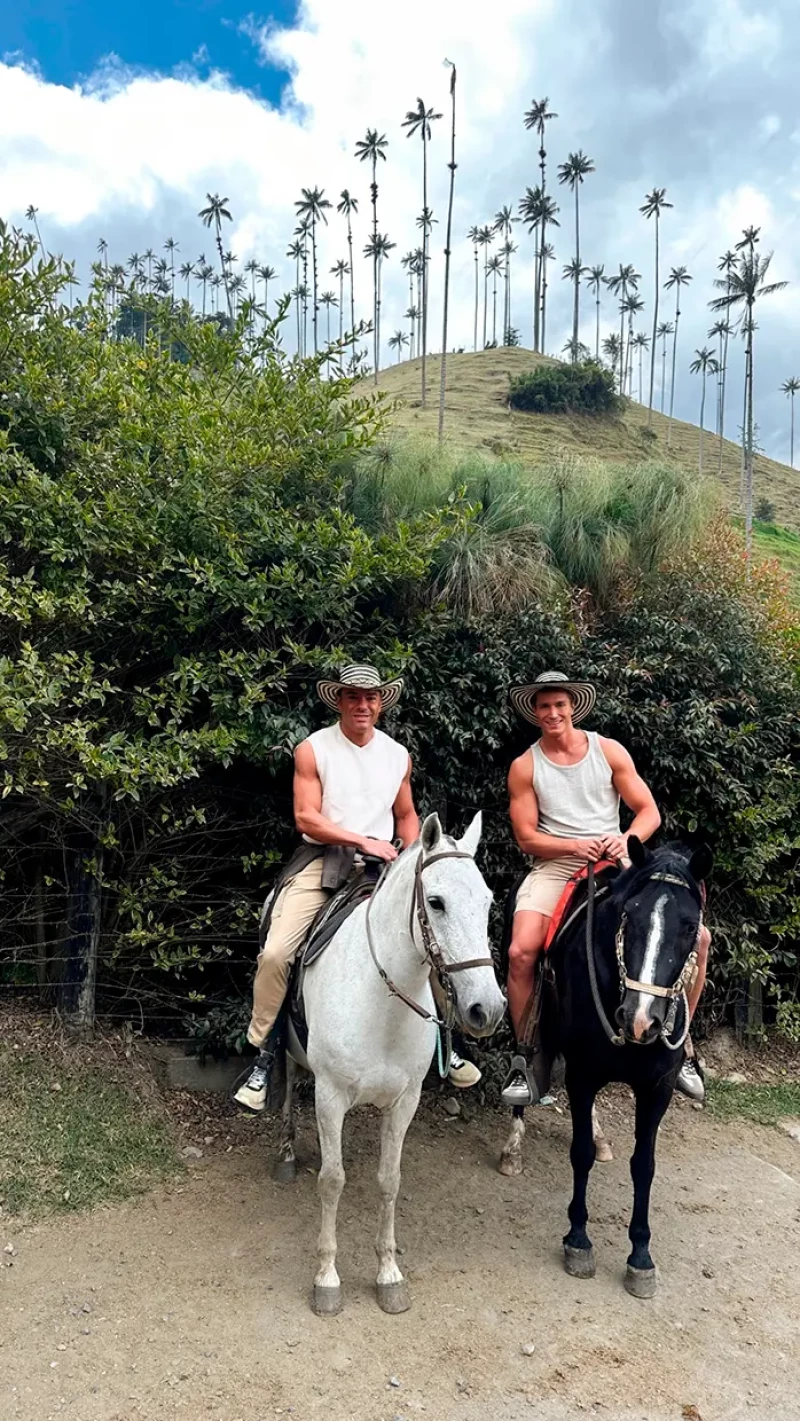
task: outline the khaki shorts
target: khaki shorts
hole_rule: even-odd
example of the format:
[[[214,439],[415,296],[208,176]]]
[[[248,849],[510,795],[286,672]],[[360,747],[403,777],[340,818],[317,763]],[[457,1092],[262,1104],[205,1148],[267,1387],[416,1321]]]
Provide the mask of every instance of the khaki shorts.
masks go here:
[[[515,912],[526,911],[536,912],[544,916],[552,917],[567,882],[574,873],[585,866],[585,860],[573,855],[565,855],[556,859],[538,860],[520,886],[516,901]]]

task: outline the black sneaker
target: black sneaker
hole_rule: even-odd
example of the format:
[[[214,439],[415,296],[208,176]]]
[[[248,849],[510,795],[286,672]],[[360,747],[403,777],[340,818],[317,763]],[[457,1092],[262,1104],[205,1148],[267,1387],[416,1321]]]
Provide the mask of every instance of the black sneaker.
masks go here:
[[[270,1070],[273,1062],[273,1055],[261,1049],[246,1077],[231,1096],[234,1102],[252,1113],[259,1113],[265,1110]]]

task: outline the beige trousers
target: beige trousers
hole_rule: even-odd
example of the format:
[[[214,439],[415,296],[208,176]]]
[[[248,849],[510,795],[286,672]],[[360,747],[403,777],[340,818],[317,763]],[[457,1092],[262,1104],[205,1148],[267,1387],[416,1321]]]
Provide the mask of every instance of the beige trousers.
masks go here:
[[[275,1021],[286,993],[291,966],[298,951],[318,910],[330,897],[330,892],[321,887],[323,860],[319,857],[287,882],[281,890],[273,908],[268,935],[258,959],[253,989],[253,1008],[247,1035],[249,1043],[257,1047],[262,1046]]]

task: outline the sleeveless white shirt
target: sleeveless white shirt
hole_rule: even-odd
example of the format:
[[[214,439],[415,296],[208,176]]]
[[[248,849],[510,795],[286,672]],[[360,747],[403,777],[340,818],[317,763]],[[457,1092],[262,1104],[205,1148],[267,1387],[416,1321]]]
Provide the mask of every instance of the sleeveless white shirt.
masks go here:
[[[583,758],[575,764],[567,765],[556,764],[545,755],[539,741],[532,746],[533,782],[539,810],[539,831],[555,837],[574,838],[588,837],[598,834],[620,834],[619,796],[613,784],[611,768],[604,754],[596,732],[586,731],[589,746]]]
[[[321,813],[334,824],[355,833],[391,841],[394,833],[393,805],[408,769],[409,758],[406,748],[376,728],[366,745],[358,746],[344,736],[338,723],[312,733],[308,739],[313,751],[322,788]],[[306,842],[317,842],[305,834]]]

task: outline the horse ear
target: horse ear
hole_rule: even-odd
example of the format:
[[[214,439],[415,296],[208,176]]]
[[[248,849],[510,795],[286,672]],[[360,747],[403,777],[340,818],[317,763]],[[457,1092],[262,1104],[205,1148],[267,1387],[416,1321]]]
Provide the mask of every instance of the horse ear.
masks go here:
[[[442,835],[442,827],[437,813],[432,813],[425,818],[421,830],[421,841],[423,850],[426,854],[433,852],[440,842]]]
[[[689,870],[694,880],[699,883],[706,879],[713,865],[713,854],[709,846],[701,843],[693,852],[689,861]]]
[[[630,835],[627,840],[628,854],[632,864],[637,868],[643,867],[649,856],[649,852],[639,838],[635,835]]]
[[[479,843],[482,831],[482,812],[478,811],[471,822],[458,844],[460,850],[474,857]]]

